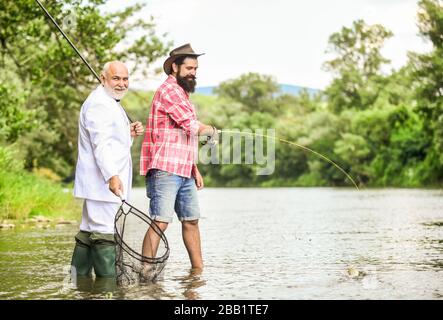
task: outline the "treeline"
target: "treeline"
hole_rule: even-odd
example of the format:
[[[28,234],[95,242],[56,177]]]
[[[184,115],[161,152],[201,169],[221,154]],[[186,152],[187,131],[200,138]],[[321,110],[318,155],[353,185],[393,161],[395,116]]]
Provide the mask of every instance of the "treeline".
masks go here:
[[[324,68],[334,74],[334,80],[326,89],[314,96],[305,92],[298,96],[282,94],[276,81],[270,76],[248,73],[236,79],[224,82],[217,88],[215,97],[194,95],[192,99],[197,106],[199,117],[204,123],[211,123],[221,129],[259,129],[274,128],[278,137],[306,146],[326,156],[339,165],[354,178],[359,186],[386,187],[442,187],[443,180],[443,8],[438,0],[424,0],[419,2],[418,24],[421,36],[432,43],[432,51],[423,55],[409,51],[407,64],[400,69],[383,72],[383,66],[390,62],[380,53],[383,43],[394,34],[381,25],[368,25],[362,20],[356,21],[349,27],[344,27],[329,37],[329,51],[333,56],[332,60],[325,62]],[[261,165],[213,164],[199,166],[205,177],[207,185],[216,186],[353,186],[347,177],[330,163],[315,155],[282,143],[276,143],[276,153],[275,172],[271,175],[257,175],[256,170]],[[138,145],[134,148],[137,171]],[[146,108],[140,115],[144,119],[148,112]],[[242,163],[246,157],[243,147]],[[147,102],[138,100],[139,105]]]

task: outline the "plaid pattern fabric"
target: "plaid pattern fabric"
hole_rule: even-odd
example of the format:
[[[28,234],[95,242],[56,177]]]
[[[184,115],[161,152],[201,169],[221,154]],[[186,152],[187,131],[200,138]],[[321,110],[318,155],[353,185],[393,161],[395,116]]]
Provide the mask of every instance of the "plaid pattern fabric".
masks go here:
[[[175,77],[170,75],[155,93],[147,122],[145,134],[141,149],[140,166],[140,175],[145,176],[150,169],[159,169],[187,178],[191,177],[193,167],[197,158],[198,146],[197,132],[200,124],[196,117],[195,109],[190,101],[187,93],[178,85]]]

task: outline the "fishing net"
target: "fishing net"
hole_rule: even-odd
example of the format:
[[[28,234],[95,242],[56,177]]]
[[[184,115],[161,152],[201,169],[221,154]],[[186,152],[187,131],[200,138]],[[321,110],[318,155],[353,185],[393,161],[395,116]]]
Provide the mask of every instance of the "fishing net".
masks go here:
[[[169,255],[169,245],[165,235],[155,222],[155,221],[141,211],[124,201],[115,216],[115,239],[117,244],[116,249],[116,265],[117,283],[120,285],[130,285],[148,282],[154,282],[158,277],[165,266]],[[155,256],[151,257],[143,256],[142,251],[143,240],[148,229],[150,229],[151,233],[159,238],[159,244]]]

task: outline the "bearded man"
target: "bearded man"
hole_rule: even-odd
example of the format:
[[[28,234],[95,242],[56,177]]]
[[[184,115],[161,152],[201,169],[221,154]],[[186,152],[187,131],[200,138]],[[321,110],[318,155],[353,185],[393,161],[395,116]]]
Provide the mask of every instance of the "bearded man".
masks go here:
[[[149,211],[152,218],[163,231],[172,221],[174,212],[181,223],[183,240],[193,269],[202,269],[203,265],[199,227],[200,212],[197,196],[197,190],[202,189],[204,185],[202,177],[196,165],[197,143],[197,136],[201,135],[214,137],[218,131],[212,126],[206,125],[198,121],[194,107],[189,98],[190,93],[194,92],[196,84],[196,74],[198,66],[198,58],[201,54],[195,53],[189,43],[171,51],[169,56],[164,63],[163,68],[168,77],[155,93],[147,123],[144,140],[142,146],[140,162],[140,174],[145,176],[147,195],[150,200]],[[143,247],[143,257],[155,257],[160,239],[155,230],[149,228],[144,238]]]

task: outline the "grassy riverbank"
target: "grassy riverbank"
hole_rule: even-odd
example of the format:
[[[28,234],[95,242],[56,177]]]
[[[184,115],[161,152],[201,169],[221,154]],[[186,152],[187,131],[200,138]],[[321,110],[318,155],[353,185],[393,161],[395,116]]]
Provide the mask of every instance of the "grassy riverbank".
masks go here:
[[[44,217],[47,219],[55,219],[76,220],[80,212],[80,204],[73,198],[71,188],[66,188],[56,179],[42,176],[41,172],[30,173],[23,169],[22,162],[16,159],[16,154],[9,148],[0,147],[0,222],[13,220],[18,223],[25,222],[32,219]]]

